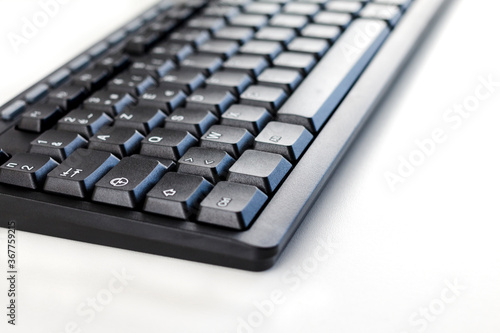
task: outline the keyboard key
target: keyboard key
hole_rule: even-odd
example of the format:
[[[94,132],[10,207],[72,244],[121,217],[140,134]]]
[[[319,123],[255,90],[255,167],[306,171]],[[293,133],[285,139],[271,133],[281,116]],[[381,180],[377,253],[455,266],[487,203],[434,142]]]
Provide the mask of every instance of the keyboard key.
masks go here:
[[[269,3],[257,2],[253,2],[251,3],[250,3],[244,7],[244,12],[248,14],[254,14],[272,16],[276,14],[281,10],[281,6],[278,4]]]
[[[65,131],[53,130],[48,130],[39,136],[38,138],[31,142],[30,153],[40,154],[49,156],[59,162],[65,159],[79,148],[82,148],[86,146],[88,142],[79,134]]]
[[[244,14],[240,14],[231,18],[229,21],[232,26],[246,27],[251,28],[255,30],[257,30],[261,28],[265,25],[266,25],[268,20],[267,16],[263,15]]]
[[[236,102],[236,98],[228,91],[223,90],[211,87],[206,88],[202,88],[198,89],[191,94],[187,99],[186,108],[200,108],[205,110],[209,110],[213,112],[217,115],[224,113],[232,104]]]
[[[253,40],[248,42],[241,47],[240,46],[239,52],[245,54],[257,55],[266,57],[266,59],[271,60],[275,58],[282,52],[283,49],[280,42],[267,41]]]
[[[293,163],[297,161],[303,154],[313,138],[312,134],[302,126],[275,122],[270,122],[255,139],[255,149],[272,153],[279,154],[283,156]]]
[[[223,59],[227,59],[233,55],[238,51],[239,45],[236,41],[220,40],[209,40],[198,48],[198,52],[205,54],[215,55]]]
[[[351,1],[333,1],[326,4],[325,9],[329,11],[343,13],[347,13],[353,15],[357,15],[360,11],[363,6],[361,2]]]
[[[142,95],[148,89],[156,86],[156,81],[149,75],[128,73],[124,73],[119,75],[109,82],[108,87],[109,90],[115,92],[125,92],[130,94],[135,97]]]
[[[204,29],[208,30],[213,33],[225,26],[225,22],[224,19],[211,17],[205,17],[201,16],[201,17],[192,18],[187,22],[187,26],[191,28]]]
[[[71,112],[58,121],[57,130],[72,132],[78,133],[87,139],[96,134],[99,130],[105,126],[110,125],[113,121],[113,119],[103,112],[92,110],[79,109]]]
[[[205,77],[200,70],[186,68],[169,71],[169,73],[160,80],[160,85],[167,84],[167,88],[172,89],[172,87],[177,87],[183,90],[186,94],[190,94],[193,91],[201,86],[205,82]]]
[[[207,76],[213,73],[221,67],[222,61],[220,57],[216,56],[208,55],[197,54],[189,56],[180,63],[181,68],[187,68],[194,69],[202,71],[205,76]]]
[[[102,69],[91,69],[82,72],[76,76],[73,80],[73,85],[77,86],[81,86],[85,88],[88,92],[92,92],[104,86],[110,77],[109,71]]]
[[[286,4],[283,8],[283,13],[287,14],[302,15],[310,17],[314,16],[319,12],[320,8],[321,7],[316,4],[310,3],[302,3],[293,2]]]
[[[350,24],[352,20],[352,16],[348,14],[344,13],[326,12],[322,12],[320,13],[314,17],[314,23],[328,25],[332,25],[341,27],[342,29],[346,29],[349,24]]]
[[[372,2],[377,3],[384,4],[388,5],[399,6],[404,10],[404,9],[408,8],[412,1],[413,0],[375,0]]]
[[[146,138],[142,140],[140,154],[154,157],[176,161],[189,150],[188,149],[197,144],[198,140],[193,135],[186,131],[180,131],[162,128],[154,128]]]
[[[170,129],[182,131],[186,131],[192,134],[193,136],[198,137],[202,136],[211,126],[217,122],[218,118],[211,112],[207,110],[197,109],[193,109],[179,108],[172,113],[166,120],[164,127],[167,129]]]
[[[25,96],[26,101],[28,104],[32,104],[38,101],[45,96],[46,96],[49,90],[49,86],[45,84],[38,84],[33,88],[28,91]]]
[[[280,121],[302,125],[313,133],[317,133],[338,105],[367,64],[385,39],[389,32],[387,25],[383,21],[363,20],[355,21],[341,36],[320,62],[278,112],[278,120]],[[356,42],[360,31],[367,31],[368,28],[371,32],[362,45]],[[345,52],[345,46],[358,45],[357,51],[348,57]]]
[[[187,219],[197,211],[199,204],[204,197],[213,189],[213,185],[202,177],[198,176],[189,175],[170,172],[166,174],[154,188],[148,193],[145,202],[144,211],[182,219]]]
[[[186,43],[190,44],[195,47],[199,46],[206,42],[210,38],[210,34],[205,30],[196,29],[188,28],[183,28],[175,32],[170,35],[170,39],[169,41]]]
[[[292,52],[284,52],[278,56],[273,62],[273,66],[280,68],[296,70],[299,70],[302,75],[305,75],[310,72],[316,63],[316,59],[313,55],[309,54],[304,54]]]
[[[234,162],[234,159],[224,151],[215,149],[194,147],[188,150],[186,154],[179,159],[178,172],[183,173],[198,175],[203,177],[214,184],[220,181],[224,177],[231,166]]]
[[[52,105],[44,104],[32,106],[24,113],[18,125],[19,129],[33,132],[40,133],[52,127],[63,114],[63,112],[60,107]]]
[[[133,55],[141,55],[145,53],[153,47],[156,42],[160,39],[161,35],[157,32],[153,32],[149,31],[149,32],[140,33],[132,37],[127,43],[124,50],[126,52]]]
[[[270,87],[257,85],[253,85],[248,88],[245,91],[240,97],[240,102],[243,104],[260,107],[265,107],[269,112],[274,112],[283,104],[287,97],[287,96],[284,90],[280,88]]]
[[[293,52],[297,52],[308,53],[313,55],[318,58],[324,55],[329,48],[329,44],[327,41],[318,39],[300,37],[296,37],[288,46],[288,50]]]
[[[117,54],[108,55],[97,63],[95,67],[105,69],[113,75],[115,75],[121,72],[129,66],[130,62],[130,58],[128,55],[124,54],[117,53]]]
[[[157,33],[162,37],[174,30],[174,29],[177,25],[177,21],[173,20],[171,20],[165,19],[167,20],[153,22],[147,27],[148,31]]]
[[[171,112],[178,107],[184,103],[186,98],[186,94],[177,86],[170,86],[162,84],[160,86],[148,89],[139,99],[138,106],[149,107],[153,107],[162,110],[166,112]]]
[[[148,55],[143,57],[137,58],[135,62],[130,66],[130,73],[134,74],[143,75],[150,75],[157,79],[166,75],[171,70],[175,68],[175,65],[173,61],[169,59],[165,59],[158,57]]]
[[[308,24],[309,20],[306,16],[293,15],[287,14],[277,14],[270,20],[270,24],[271,26],[287,28],[292,28],[298,31],[300,31],[304,26]]]
[[[151,50],[150,54],[155,57],[160,57],[164,59],[171,59],[178,62],[184,60],[188,56],[194,52],[193,48],[190,44],[182,43],[171,42],[167,42],[158,45]]]
[[[223,89],[228,90],[235,96],[237,96],[243,92],[252,82],[251,78],[248,74],[241,72],[223,71],[214,73],[210,78],[206,79],[206,85],[214,87],[219,87]]]
[[[270,27],[264,27],[257,32],[254,39],[260,40],[264,40],[280,42],[282,45],[286,45],[295,38],[296,34],[295,30],[290,28]]]
[[[147,107],[139,105],[140,106],[131,107],[115,117],[114,124],[115,127],[124,128],[129,128],[134,129],[145,135],[152,131],[154,128],[158,127],[164,123],[166,116],[160,109],[153,107]]]
[[[252,146],[254,142],[254,137],[245,128],[232,127],[221,125],[213,125],[201,138],[200,145],[201,147],[218,149],[228,152],[233,158],[239,157],[244,151]]]
[[[402,16],[400,9],[396,6],[380,4],[370,3],[365,6],[360,13],[360,17],[370,19],[379,19],[384,20],[389,23],[390,26],[394,27]]]
[[[59,164],[49,156],[23,153],[14,155],[11,159],[4,163],[0,168],[0,183],[8,184],[33,189],[37,189],[41,187],[48,173]]]
[[[215,38],[219,39],[235,41],[241,44],[245,43],[252,38],[254,34],[254,30],[252,28],[236,27],[226,27],[217,31],[214,35]]]
[[[127,107],[135,103],[136,101],[130,94],[121,92],[123,93],[112,92],[104,90],[100,90],[84,101],[83,105],[83,109],[90,110],[99,111],[104,112],[110,116],[114,116],[122,112]]]
[[[144,137],[144,136],[134,129],[117,127],[108,127],[100,130],[95,136],[90,139],[89,149],[101,150],[109,152],[120,158],[134,154],[140,147],[140,143]]]
[[[87,90],[83,87],[68,85],[61,87],[56,89],[49,93],[48,102],[59,106],[64,110],[69,111],[79,106],[84,100],[88,95]]]
[[[257,79],[258,83],[262,85],[267,85],[280,88],[289,93],[290,93],[299,85],[303,78],[299,71],[295,70],[275,68],[269,68],[259,75]]]
[[[71,61],[68,66],[70,70],[74,73],[78,72],[82,70],[88,66],[90,64],[91,58],[89,55],[84,54]]]
[[[336,26],[329,26],[317,24],[308,24],[302,31],[302,37],[314,38],[325,39],[332,43],[336,41],[342,32],[340,28]]]
[[[285,178],[288,173],[292,168],[292,164],[280,155],[254,150],[248,150],[237,160],[229,170],[228,181],[238,183],[256,186],[258,188],[266,194],[272,194]]]
[[[67,159],[61,164],[49,173],[45,182],[44,191],[81,198],[87,198],[91,193],[96,183],[100,179],[110,170],[119,163],[119,159],[110,153],[93,150],[83,149],[78,149]]]
[[[226,69],[237,71],[242,71],[248,74],[253,77],[259,75],[263,70],[269,66],[269,64],[265,57],[261,56],[251,55],[235,55],[226,61],[223,66]]]
[[[232,106],[222,115],[221,122],[222,125],[245,128],[254,136],[258,134],[267,124],[268,122],[272,120],[272,115],[264,108],[238,104]]]
[[[203,14],[206,16],[219,17],[221,17],[227,20],[239,14],[239,10],[235,7],[225,6],[213,5],[211,5],[203,10]]]
[[[127,157],[122,160],[101,179],[96,184],[92,196],[92,200],[98,202],[130,208],[135,208],[139,206],[148,193],[167,171],[174,167],[174,162],[163,164],[156,160],[138,157]]]
[[[57,71],[48,78],[48,81],[51,88],[56,88],[58,87],[70,78],[71,72],[68,68],[63,68]]]
[[[94,59],[99,57],[105,53],[108,49],[109,48],[109,44],[108,43],[104,41],[105,42],[100,42],[91,48],[88,53]]]
[[[218,184],[202,202],[200,211],[198,217],[198,221],[211,224],[238,230],[243,230],[249,227],[257,215],[263,207],[267,200],[267,196],[254,186],[245,185],[226,182],[222,182]]]

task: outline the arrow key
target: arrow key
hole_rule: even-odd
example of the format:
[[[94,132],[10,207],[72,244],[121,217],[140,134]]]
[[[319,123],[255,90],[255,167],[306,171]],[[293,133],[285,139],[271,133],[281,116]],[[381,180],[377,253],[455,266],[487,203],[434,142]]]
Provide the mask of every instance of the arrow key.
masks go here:
[[[213,183],[216,183],[226,176],[228,170],[235,161],[230,155],[223,151],[215,149],[206,148],[192,147],[187,152],[179,161],[178,172],[197,175],[201,176]]]

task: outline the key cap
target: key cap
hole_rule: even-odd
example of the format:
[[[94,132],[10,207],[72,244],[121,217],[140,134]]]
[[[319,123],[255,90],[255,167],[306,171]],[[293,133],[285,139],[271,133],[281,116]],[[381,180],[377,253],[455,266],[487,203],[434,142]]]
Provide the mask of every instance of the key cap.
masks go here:
[[[251,78],[248,74],[240,72],[224,71],[214,73],[210,78],[209,77],[206,81],[207,86],[218,87],[223,89],[228,90],[235,96],[237,96],[243,92],[252,82]]]
[[[248,228],[263,207],[267,200],[267,196],[254,186],[245,185],[226,182],[219,183],[201,203],[201,208],[198,217],[198,221],[211,224],[238,230],[243,230]]]
[[[326,4],[325,9],[329,11],[343,13],[347,13],[353,15],[357,15],[360,11],[362,7],[363,6],[361,2],[349,1],[333,1]]]
[[[209,33],[205,30],[196,29],[188,28],[182,28],[175,32],[170,35],[169,41],[186,43],[190,44],[194,47],[198,47],[207,41],[210,37]]]
[[[96,183],[100,179],[115,166],[116,166],[120,160],[110,153],[93,150],[83,149],[78,149],[67,159],[48,174],[43,188],[44,191],[76,197],[83,199],[89,197]]]
[[[17,116],[25,111],[26,107],[26,102],[21,100],[17,100],[12,103],[4,108],[1,112],[1,118],[4,120],[8,121],[13,119]]]
[[[275,58],[282,52],[283,49],[280,42],[267,41],[253,40],[248,42],[241,47],[240,48],[239,52],[245,54],[257,55],[266,57],[266,59],[271,60]]]
[[[162,38],[167,34],[174,30],[174,29],[177,25],[177,21],[173,20],[167,20],[153,22],[147,27],[148,31],[158,33],[161,37]]]
[[[85,54],[78,57],[69,63],[68,67],[73,73],[77,73],[85,68],[90,64],[91,59],[92,58],[88,55],[85,55]]]
[[[78,133],[87,139],[96,134],[99,130],[105,126],[110,125],[113,121],[113,119],[103,112],[91,110],[78,109],[71,112],[58,121],[57,130],[72,132]]]
[[[115,75],[121,72],[129,66],[130,62],[130,57],[125,54],[118,53],[112,54],[107,56],[101,60],[96,64],[96,67],[105,69],[113,75]]]
[[[267,16],[263,15],[244,14],[240,14],[231,18],[229,21],[232,26],[246,27],[251,28],[255,30],[257,30],[261,28],[266,25],[268,20]]]
[[[130,94],[126,93],[112,92],[104,90],[100,90],[84,101],[83,105],[83,109],[90,110],[99,111],[104,112],[110,116],[114,116],[121,113],[127,107],[135,103],[136,101]]]
[[[384,20],[389,23],[390,26],[394,27],[400,19],[402,15],[399,7],[395,6],[380,4],[370,3],[365,6],[360,13],[360,17],[370,19],[379,19]]]
[[[162,164],[158,160],[136,157],[127,157],[122,160],[101,179],[96,184],[92,196],[92,200],[98,202],[130,208],[134,208],[138,207],[146,196],[146,195],[163,176],[168,171],[173,168],[174,164],[173,162],[167,165]]]
[[[273,68],[269,68],[259,75],[257,79],[258,83],[262,85],[267,85],[283,89],[283,90],[290,94],[299,85],[303,78],[299,71],[287,69]]]
[[[171,8],[164,13],[161,17],[161,19],[175,19],[183,21],[190,17],[194,12],[193,8],[177,6]]]
[[[23,115],[18,125],[19,129],[33,132],[40,133],[52,127],[63,114],[63,112],[60,107],[54,105],[44,104],[38,104],[40,105],[31,106]]]
[[[139,105],[134,107],[129,108],[120,114],[115,117],[114,127],[118,127],[129,128],[134,129],[145,135],[152,131],[154,128],[158,127],[164,123],[166,116],[160,109],[153,107],[147,107]]]
[[[283,45],[287,45],[289,42],[295,38],[296,34],[295,30],[290,28],[270,27],[264,27],[257,32],[255,36],[256,40],[265,40],[279,42]]]
[[[186,68],[169,71],[169,73],[160,80],[160,85],[166,84],[167,88],[172,89],[172,87],[176,87],[183,90],[185,94],[189,94],[193,91],[201,86],[205,82],[205,77],[200,70]]]
[[[15,155],[1,166],[0,167],[0,183],[8,184],[33,189],[37,189],[41,187],[48,173],[58,165],[58,164],[55,160],[48,156],[36,154],[21,153]]]
[[[189,175],[170,172],[166,174],[154,188],[148,193],[145,202],[144,211],[182,219],[187,219],[197,211],[199,204],[204,197],[213,189],[213,185],[202,177],[198,176]]]
[[[310,72],[316,63],[316,59],[313,55],[290,52],[283,52],[273,61],[273,65],[276,67],[295,70],[293,69],[299,70],[302,75],[305,75]]]
[[[313,133],[318,132],[348,91],[388,35],[389,31],[386,23],[382,21],[368,20],[363,20],[354,21],[321,60],[320,62],[278,112],[277,116],[279,121],[302,125]],[[371,31],[362,45],[356,42],[360,31]],[[357,45],[356,53],[346,55],[345,51],[346,47],[351,47]]]
[[[242,71],[248,74],[253,77],[259,75],[263,70],[269,66],[269,64],[265,57],[261,56],[249,55],[235,55],[226,61],[223,66],[226,69],[236,71]]]
[[[85,147],[88,142],[79,134],[70,132],[55,130],[48,130],[39,136],[38,138],[31,142],[30,154],[31,153],[46,155],[51,157],[56,161],[60,162],[65,159],[75,151],[76,149]]]
[[[197,109],[193,109],[179,108],[172,113],[166,120],[164,127],[167,129],[170,129],[182,131],[186,131],[190,133],[196,137],[199,137],[205,133],[211,126],[217,122],[217,117],[211,112],[207,110]]]
[[[103,41],[104,42],[100,42],[91,48],[88,53],[94,59],[98,58],[99,57],[105,53],[108,50],[110,45],[107,42]]]
[[[174,42],[165,42],[167,43],[162,43],[155,47],[150,51],[150,54],[155,57],[160,57],[164,59],[171,59],[178,62],[184,60],[188,56],[194,52],[193,48],[190,44]]]
[[[256,14],[261,15],[272,16],[276,14],[281,10],[281,6],[278,4],[269,3],[257,2],[254,2],[250,3],[244,7],[244,12],[248,14]]]
[[[132,37],[127,43],[125,47],[124,51],[130,54],[137,55],[141,55],[145,53],[153,47],[156,42],[160,39],[161,35],[157,32],[153,32],[149,31],[149,32],[140,33]]]
[[[138,58],[134,61],[130,67],[130,73],[140,75],[149,75],[157,79],[166,75],[170,71],[175,68],[175,64],[172,60],[160,58],[148,55],[140,58]]]
[[[186,99],[186,94],[176,86],[169,86],[162,83],[159,87],[151,88],[146,91],[139,99],[138,106],[147,107],[153,107],[164,111],[169,113],[184,103]]]
[[[91,69],[82,72],[76,76],[73,80],[73,85],[77,86],[81,86],[85,88],[88,92],[92,92],[97,90],[105,85],[107,81],[110,77],[109,71],[102,69]]]
[[[252,38],[254,34],[254,30],[252,28],[236,27],[225,27],[215,32],[214,37],[218,39],[235,41],[241,44],[245,43]]]
[[[129,73],[124,73],[119,75],[112,80],[108,84],[108,90],[115,92],[125,92],[130,94],[135,97],[137,97],[141,95],[149,88],[156,86],[156,81],[149,75],[141,75]]]
[[[280,27],[287,28],[292,28],[298,31],[300,31],[309,21],[307,17],[305,16],[294,15],[286,14],[277,14],[269,22],[270,26]]]
[[[65,82],[70,78],[71,72],[70,70],[66,68],[62,68],[53,74],[48,78],[48,82],[51,88],[56,88],[58,87]]]
[[[272,120],[272,116],[265,108],[249,106],[245,105],[238,104],[232,106],[222,115],[221,122],[222,125],[245,128],[254,136],[258,134],[267,124],[268,122]]]
[[[408,8],[412,1],[413,0],[375,0],[372,2],[379,4],[377,3],[383,4],[397,6],[399,6],[404,10]]]
[[[208,41],[202,45],[198,48],[198,52],[204,54],[215,55],[223,59],[227,59],[233,55],[238,51],[239,45],[237,42],[233,41],[221,40],[217,40],[213,39]]]
[[[239,10],[235,7],[225,6],[214,5],[210,5],[202,11],[205,16],[220,17],[221,17],[227,20],[239,14]]]
[[[187,68],[199,70],[206,76],[210,75],[220,68],[222,64],[222,60],[217,56],[197,54],[189,56],[180,63],[181,68]]]
[[[308,53],[313,55],[317,58],[319,58],[325,54],[329,48],[328,42],[324,40],[308,38],[300,37],[296,37],[288,46],[288,50],[293,52],[297,52]]]
[[[88,93],[84,87],[75,86],[67,85],[56,89],[49,93],[48,102],[59,106],[64,110],[69,111],[79,106],[84,100],[88,95]]]
[[[142,140],[140,154],[155,157],[177,161],[180,157],[186,153],[188,149],[197,144],[198,140],[193,135],[186,131],[180,131],[162,128],[155,128],[146,138]]]
[[[314,16],[319,12],[320,8],[321,7],[316,4],[310,3],[299,3],[294,2],[286,4],[283,8],[283,13],[287,14],[302,15],[310,17]]]
[[[223,90],[211,87],[206,88],[202,88],[198,89],[191,94],[187,99],[186,108],[200,108],[205,110],[209,110],[213,112],[217,115],[219,115],[225,112],[229,106],[236,102],[235,97],[228,91]]]
[[[292,164],[280,155],[254,150],[246,150],[230,169],[228,175],[228,181],[236,183],[240,183],[255,186],[268,195],[273,193],[285,178],[288,173],[292,168]]]
[[[144,24],[145,21],[141,18],[140,17],[133,20],[133,21],[127,24],[124,28],[124,30],[130,34],[131,33],[137,32]]]
[[[0,149],[0,165],[4,164],[10,157],[3,149]]]
[[[191,28],[204,29],[208,30],[213,33],[225,26],[225,22],[224,19],[218,18],[200,16],[192,19],[187,22],[187,26]]]
[[[336,26],[329,26],[317,24],[308,24],[302,31],[302,37],[314,38],[325,39],[331,43],[335,42],[341,34],[341,29]]]
[[[220,181],[224,177],[231,166],[234,162],[234,159],[224,151],[215,149],[205,148],[193,147],[188,150],[186,154],[179,159],[178,172],[183,173],[198,175],[203,177],[214,184]]]
[[[200,145],[201,147],[218,149],[228,152],[233,158],[239,157],[244,151],[252,146],[254,142],[254,136],[250,134],[250,132],[243,128],[225,126],[223,125],[213,125],[201,138]]]
[[[270,112],[274,112],[283,104],[287,97],[285,91],[280,88],[270,87],[257,85],[253,85],[248,88],[245,91],[240,97],[240,103],[259,107],[263,107],[270,111]]]
[[[242,7],[248,4],[251,0],[220,0],[219,3],[220,5],[235,6]]]
[[[346,29],[350,23],[351,23],[352,19],[351,15],[344,13],[326,12],[322,12],[320,13],[314,17],[314,23],[328,25],[332,25],[341,27],[342,29]]]
[[[25,99],[28,104],[33,104],[35,103],[47,95],[49,90],[49,86],[45,84],[38,84],[33,88],[28,91],[25,96]]]
[[[293,163],[297,161],[303,154],[313,138],[312,134],[302,126],[275,122],[269,122],[255,140],[255,149],[272,153],[279,154],[283,156]]]
[[[129,128],[111,127],[101,129],[94,137],[90,138],[89,150],[90,149],[100,150],[109,152],[120,158],[134,154],[140,147],[140,143],[144,137],[144,136],[134,129]]]

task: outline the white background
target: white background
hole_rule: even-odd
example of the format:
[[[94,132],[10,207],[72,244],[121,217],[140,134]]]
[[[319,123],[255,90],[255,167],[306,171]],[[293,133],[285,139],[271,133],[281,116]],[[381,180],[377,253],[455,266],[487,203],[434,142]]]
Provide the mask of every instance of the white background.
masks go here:
[[[7,301],[5,231],[1,230],[0,273],[0,332],[63,332],[74,321],[82,332],[236,332],[241,319],[254,325],[240,332],[336,332],[407,333],[420,332],[498,333],[500,329],[500,223],[499,198],[500,88],[455,129],[442,119],[445,112],[474,93],[480,78],[491,76],[500,83],[499,3],[491,0],[462,0],[453,5],[420,49],[388,97],[352,148],[275,267],[263,273],[254,273],[24,233],[18,233],[19,293],[18,325],[14,328],[6,324],[5,307]],[[23,20],[41,9],[36,1],[0,0],[0,99],[4,101],[126,21],[154,1],[110,0],[76,0],[64,6],[39,33],[16,53],[6,37],[9,32],[19,33]],[[397,171],[399,155],[407,158],[417,147],[414,141],[429,138],[436,128],[444,129],[447,137],[414,173],[392,191],[385,180],[384,173]],[[94,317],[78,315],[77,309],[93,297],[105,294],[114,278],[113,271],[123,271],[134,277]],[[409,320],[430,305],[438,314],[418,324]],[[335,250],[328,254],[319,247],[326,240],[334,240]],[[465,289],[451,294],[446,281],[456,282]],[[280,304],[271,309],[268,304],[276,292],[281,292]],[[260,314],[256,304],[267,304],[266,315]],[[316,261],[316,251],[321,251],[323,262]],[[304,264],[310,273],[297,273]]]

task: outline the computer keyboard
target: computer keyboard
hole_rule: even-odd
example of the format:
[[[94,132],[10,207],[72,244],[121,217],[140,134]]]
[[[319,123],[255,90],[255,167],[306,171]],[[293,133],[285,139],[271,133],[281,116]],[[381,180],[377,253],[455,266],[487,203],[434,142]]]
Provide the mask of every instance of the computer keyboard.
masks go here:
[[[0,108],[0,225],[6,228],[11,220],[21,230],[70,239],[250,270],[265,270],[274,264],[354,137],[404,64],[406,59],[445,1],[427,0],[300,0],[221,0],[209,1],[161,2],[34,85]]]

